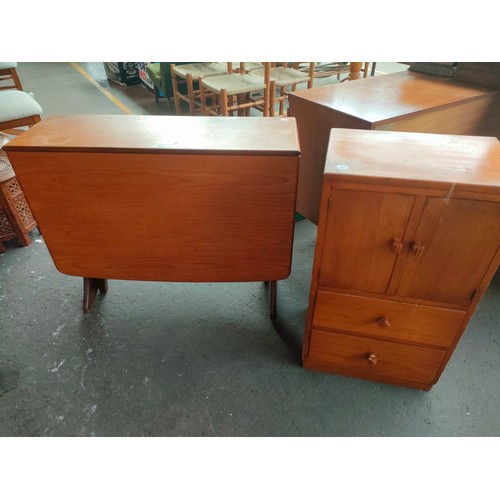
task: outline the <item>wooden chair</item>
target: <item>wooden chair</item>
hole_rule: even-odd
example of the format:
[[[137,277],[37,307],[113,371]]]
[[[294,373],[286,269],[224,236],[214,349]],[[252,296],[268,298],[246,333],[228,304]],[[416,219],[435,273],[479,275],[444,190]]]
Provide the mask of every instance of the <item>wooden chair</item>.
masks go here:
[[[0,62],[0,82],[11,81],[11,83],[7,85],[0,86],[0,90],[15,89],[23,91],[22,85],[16,70],[17,66],[17,62]]]
[[[181,100],[189,104],[189,115],[195,115],[197,108],[200,108],[200,92],[199,88],[195,88],[195,84],[202,78],[223,75],[227,72],[227,68],[224,63],[216,62],[198,62],[194,63],[182,64],[179,65],[171,64],[171,73],[173,93],[176,115],[182,115]],[[185,82],[187,87],[187,94],[183,94],[179,89],[179,85],[180,81]]]
[[[264,116],[269,116],[269,94],[270,86],[265,83],[269,81],[269,66],[264,65],[265,69],[265,76],[258,76],[247,73],[245,63],[241,62],[237,71],[233,71],[232,63],[227,64],[227,74],[211,77],[204,77],[199,79],[199,83],[201,107],[202,114],[207,115],[216,115],[227,116],[232,115],[235,111],[240,116],[248,116],[250,109],[254,108],[262,111]],[[216,97],[213,106],[207,106],[207,92]]]
[[[347,81],[361,78],[361,72],[365,79],[368,75],[370,64],[369,62],[360,63],[338,62],[317,62],[315,66],[314,75],[314,79],[324,78],[336,76],[339,81],[342,75],[347,75],[341,81]],[[305,72],[309,72],[309,68],[304,66],[301,62],[300,65],[297,69]],[[375,72],[376,63],[371,63],[371,69],[370,76],[374,76]]]
[[[23,91],[13,90],[0,91],[0,131],[15,135],[18,135],[24,131],[18,127],[30,127],[40,121],[43,110],[37,101],[30,95]]]
[[[280,64],[266,62],[263,69],[251,70],[248,74],[264,78],[266,85],[270,85],[269,94],[269,116],[275,116],[275,104],[279,102],[279,116],[283,116],[286,114],[285,107],[285,102],[288,96],[288,87],[291,91],[295,91],[298,84],[307,83],[307,88],[312,88],[314,81],[314,73],[316,62],[307,63],[307,73],[298,69],[300,63],[278,63]],[[279,95],[275,95],[278,88],[279,90]]]

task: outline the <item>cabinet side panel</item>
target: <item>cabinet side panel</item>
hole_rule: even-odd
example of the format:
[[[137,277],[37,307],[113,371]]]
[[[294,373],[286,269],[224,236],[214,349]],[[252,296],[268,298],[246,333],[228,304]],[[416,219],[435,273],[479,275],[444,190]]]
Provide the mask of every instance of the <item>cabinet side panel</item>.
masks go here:
[[[379,130],[389,130],[407,132],[426,132],[440,134],[452,134],[496,137],[500,139],[500,92],[492,92],[480,98],[436,109],[406,117],[386,123],[377,124],[375,128]]]
[[[291,94],[289,98],[290,104],[288,111],[288,115],[296,118],[300,144],[301,154],[297,195],[297,211],[315,224],[318,223],[324,168],[331,128],[369,129],[373,126],[369,123],[306,99],[300,98]]]

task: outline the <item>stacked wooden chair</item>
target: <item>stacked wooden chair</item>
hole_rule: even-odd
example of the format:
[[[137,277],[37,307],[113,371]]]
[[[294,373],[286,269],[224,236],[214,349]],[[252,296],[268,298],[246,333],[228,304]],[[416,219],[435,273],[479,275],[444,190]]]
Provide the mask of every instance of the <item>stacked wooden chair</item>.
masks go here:
[[[212,77],[227,74],[227,68],[224,63],[216,62],[194,62],[196,63],[181,64],[177,65],[171,64],[171,73],[173,93],[176,114],[179,115],[183,114],[181,104],[182,102],[186,102],[189,107],[189,114],[194,116],[200,107],[200,89],[197,87],[199,79],[205,77]],[[187,88],[187,93],[181,92],[180,87],[181,81]]]
[[[17,62],[0,62],[0,83],[3,83],[0,86],[0,90],[15,89],[19,90],[23,90],[21,82],[17,73]],[[4,82],[8,82],[5,86]]]
[[[214,115],[227,116],[232,115],[235,111],[240,116],[247,116],[251,108],[261,110],[264,116],[269,116],[269,88],[264,77],[253,75],[247,71],[245,62],[240,62],[237,69],[233,69],[233,63],[227,63],[227,74],[210,77],[205,77],[199,78],[199,83],[201,107],[202,114],[207,115]],[[212,105],[207,105],[207,95],[213,96],[213,101]],[[268,71],[268,67],[264,65],[266,69],[266,76]]]
[[[19,130],[19,127],[31,127],[41,119],[42,109],[38,102],[29,94],[23,91],[22,85],[16,71],[17,63],[10,63],[0,62],[0,82],[8,82],[7,85],[0,85],[0,131],[16,134],[22,133],[23,130]]]
[[[278,116],[282,116],[286,114],[285,104],[287,100],[289,91],[295,91],[298,85],[302,83],[307,83],[307,88],[312,88],[314,83],[314,73],[316,62],[307,63],[307,72],[298,70],[299,63],[268,63],[264,63],[268,70],[266,75],[266,68],[251,70],[249,74],[263,78],[269,87],[269,112],[268,116],[276,116],[275,104],[279,104]],[[275,94],[279,91],[278,95]]]

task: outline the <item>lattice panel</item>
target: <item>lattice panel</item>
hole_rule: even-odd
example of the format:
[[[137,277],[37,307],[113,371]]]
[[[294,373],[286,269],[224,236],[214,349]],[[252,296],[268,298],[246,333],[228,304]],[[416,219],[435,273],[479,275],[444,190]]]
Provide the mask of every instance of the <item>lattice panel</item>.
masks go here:
[[[6,183],[4,188],[11,196],[12,197],[18,193],[22,191],[19,184],[16,178],[12,178],[9,182]]]
[[[15,201],[14,207],[17,212],[18,217],[23,221],[23,225],[26,226],[33,222],[34,218],[28,205],[24,197],[25,196],[19,196]]]
[[[1,207],[0,209],[0,239],[5,239],[6,236],[10,236],[15,235],[15,232],[6,213],[5,212]]]

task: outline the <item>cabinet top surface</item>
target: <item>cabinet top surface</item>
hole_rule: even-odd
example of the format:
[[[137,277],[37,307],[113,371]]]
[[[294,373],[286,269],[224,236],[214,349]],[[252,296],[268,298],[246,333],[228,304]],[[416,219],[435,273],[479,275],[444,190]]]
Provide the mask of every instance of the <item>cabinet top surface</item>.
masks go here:
[[[299,155],[299,149],[295,118],[231,117],[154,116],[109,115],[55,115],[46,118],[3,147],[7,151],[88,151],[138,153],[223,154],[280,155]]]
[[[500,143],[497,138],[372,130],[332,129],[328,149],[325,167],[325,175],[345,178],[351,180],[358,180],[375,182],[393,180],[404,183],[408,181],[456,185],[483,186],[491,190],[500,191]]]
[[[456,102],[479,98],[497,91],[443,78],[415,73],[406,71],[362,79],[345,83],[328,85],[294,92],[290,94],[291,107],[295,97],[310,101],[345,114],[359,118],[371,123],[376,123],[442,106],[451,105]]]

